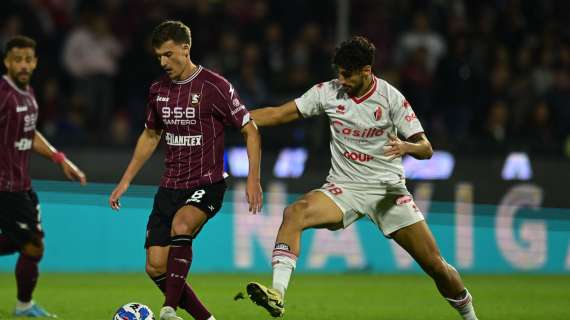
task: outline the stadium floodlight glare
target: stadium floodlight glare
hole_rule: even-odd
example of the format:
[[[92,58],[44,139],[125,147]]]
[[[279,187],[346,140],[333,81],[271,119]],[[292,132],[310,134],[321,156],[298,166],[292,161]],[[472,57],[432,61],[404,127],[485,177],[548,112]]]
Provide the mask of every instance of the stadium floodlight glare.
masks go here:
[[[442,180],[449,179],[453,172],[455,164],[455,159],[453,155],[446,151],[434,151],[432,158],[427,160],[418,160],[408,155],[403,158],[403,164],[406,176],[405,178],[421,180]]]
[[[533,174],[531,165],[530,160],[527,153],[521,152],[511,152],[507,157],[504,164],[501,175],[504,180],[522,180],[524,181],[532,179]]]
[[[279,153],[278,157],[273,170],[275,176],[279,178],[296,178],[300,177],[303,173],[305,168],[305,163],[308,157],[308,153],[306,149],[301,147],[299,148],[288,148],[282,149]]]
[[[227,150],[228,162],[229,171],[232,176],[237,177],[247,177],[249,168],[249,165],[247,153],[247,147],[232,147]]]

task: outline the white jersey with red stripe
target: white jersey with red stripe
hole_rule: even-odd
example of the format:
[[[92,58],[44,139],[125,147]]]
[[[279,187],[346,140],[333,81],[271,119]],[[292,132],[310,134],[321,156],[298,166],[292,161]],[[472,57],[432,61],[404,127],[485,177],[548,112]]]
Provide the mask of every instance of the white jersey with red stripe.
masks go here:
[[[327,180],[333,182],[356,182],[368,184],[397,181],[404,179],[404,171],[401,158],[397,158],[391,161],[384,154],[384,148],[388,142],[388,133],[397,134],[405,139],[422,132],[423,129],[410,104],[400,92],[387,82],[374,76],[370,90],[361,97],[352,97],[347,94],[337,79],[315,85],[303,95],[295,100],[298,110],[304,118],[324,113],[329,117],[331,138],[330,147],[332,156],[331,167]]]

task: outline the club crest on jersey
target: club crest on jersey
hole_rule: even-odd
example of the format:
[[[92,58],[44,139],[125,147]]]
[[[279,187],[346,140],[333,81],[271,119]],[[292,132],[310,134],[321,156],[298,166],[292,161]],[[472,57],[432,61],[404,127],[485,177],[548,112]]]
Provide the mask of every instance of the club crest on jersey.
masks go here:
[[[191,96],[191,104],[195,105],[199,103],[200,95],[201,94],[192,93]]]
[[[336,113],[341,114],[345,114],[346,110],[345,106],[343,105],[338,105],[336,109]]]
[[[374,113],[374,117],[376,121],[380,121],[382,117],[382,108],[379,106],[378,106]]]

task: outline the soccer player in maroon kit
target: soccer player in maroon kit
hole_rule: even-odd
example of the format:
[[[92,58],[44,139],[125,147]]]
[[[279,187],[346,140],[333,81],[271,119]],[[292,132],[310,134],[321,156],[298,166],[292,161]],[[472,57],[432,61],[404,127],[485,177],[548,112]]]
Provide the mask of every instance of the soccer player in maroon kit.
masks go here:
[[[151,85],[147,103],[145,128],[138,141],[131,161],[109,200],[111,207],[116,210],[120,209],[119,199],[126,190],[137,173],[159,144],[163,133],[168,146],[165,162],[166,168],[155,196],[153,209],[148,221],[145,247],[147,256],[146,267],[147,273],[165,295],[165,303],[160,312],[160,320],[181,320],[176,314],[176,308],[180,306],[198,320],[213,320],[213,316],[200,301],[192,289],[185,281],[192,261],[192,242],[207,221],[220,210],[226,186],[223,168],[224,126],[228,125],[240,129],[246,141],[249,164],[246,193],[250,212],[255,214],[260,210],[262,202],[262,192],[260,184],[260,137],[256,126],[232,85],[221,76],[192,62],[190,58],[191,38],[190,29],[180,21],[165,21],[156,27],[152,35],[152,44],[158,60],[167,74]]]
[[[37,282],[39,274],[38,265],[44,253],[44,235],[41,225],[38,197],[32,189],[28,163],[32,150],[60,165],[67,178],[80,181],[83,186],[86,182],[85,175],[60,152],[55,149],[35,128],[38,117],[38,106],[32,89],[29,84],[33,72],[37,65],[36,44],[34,40],[23,36],[15,36],[6,43],[4,54],[4,65],[7,72],[0,80],[0,204],[0,256],[20,252],[16,266],[17,302],[14,315],[20,317],[49,317],[53,316],[32,301],[32,294]]]

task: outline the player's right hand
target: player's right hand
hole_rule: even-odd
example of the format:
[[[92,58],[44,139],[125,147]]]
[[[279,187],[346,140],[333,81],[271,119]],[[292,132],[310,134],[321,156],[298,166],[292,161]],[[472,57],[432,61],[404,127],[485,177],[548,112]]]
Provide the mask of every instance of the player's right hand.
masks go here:
[[[126,192],[129,186],[129,183],[120,182],[113,191],[109,199],[109,204],[112,209],[118,211],[120,208],[120,204],[119,200],[125,191]]]
[[[69,180],[78,181],[79,181],[82,186],[86,185],[87,184],[87,180],[86,176],[74,163],[67,159],[65,159],[61,164],[62,169],[65,175]]]
[[[263,195],[261,186],[258,179],[250,178],[248,177],[247,181],[246,190],[246,198],[249,205],[249,210],[252,214],[256,214],[261,211],[263,200]]]

